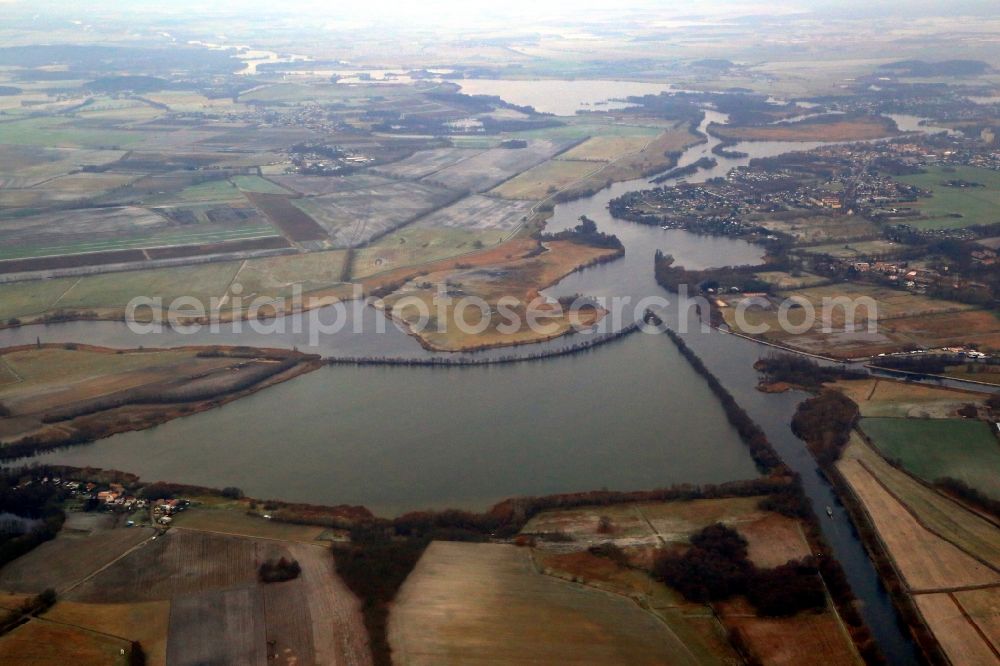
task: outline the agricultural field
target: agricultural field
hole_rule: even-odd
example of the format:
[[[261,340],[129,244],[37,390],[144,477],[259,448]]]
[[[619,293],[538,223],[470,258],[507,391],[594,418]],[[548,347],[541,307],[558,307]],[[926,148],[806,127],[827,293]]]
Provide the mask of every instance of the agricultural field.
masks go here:
[[[0,572],[0,591],[38,594],[49,587],[60,593],[72,589],[85,581],[95,571],[113,562],[134,548],[144,548],[140,544],[148,540],[154,533],[152,529],[136,527],[99,530],[83,535],[66,532],[60,534],[53,540],[44,543],[4,567]]]
[[[481,153],[481,149],[458,147],[418,151],[408,158],[396,162],[378,167],[376,171],[396,178],[409,179],[420,179],[431,175],[446,168],[454,166]]]
[[[792,236],[798,244],[826,243],[871,238],[879,234],[875,224],[859,216],[804,215],[804,216],[773,218],[752,221],[771,231]],[[871,244],[857,244],[867,248]],[[838,250],[833,248],[827,254]],[[839,245],[843,249],[843,242]],[[811,249],[806,251],[816,251]]]
[[[899,253],[906,250],[906,246],[892,241],[879,239],[874,240],[851,242],[840,242],[805,246],[796,248],[796,251],[808,254],[827,255],[839,259],[856,259],[860,260],[874,258],[890,258]],[[861,229],[866,229],[865,225],[857,225]]]
[[[430,185],[409,182],[389,181],[369,188],[365,187],[332,194],[291,200],[292,204],[301,210],[325,229],[337,247],[356,247],[408,223],[457,199],[458,193]]]
[[[371,663],[358,603],[336,575],[333,560],[327,547],[296,542],[312,527],[270,524],[250,529],[260,536],[248,537],[215,533],[220,529],[245,529],[236,512],[223,509],[194,509],[195,517],[178,516],[178,523],[188,520],[187,528],[176,527],[93,576],[50,612],[59,615],[76,614],[78,624],[83,608],[95,608],[104,628],[138,637],[140,628],[133,622],[137,613],[153,614],[157,624],[142,628],[157,654],[165,654],[166,662],[179,664],[226,663],[266,664],[276,656],[284,663],[323,663],[350,666],[364,666]],[[282,556],[298,561],[303,571],[296,580],[266,585],[257,581],[257,567],[262,560]]]
[[[596,172],[600,167],[591,162],[561,159],[550,160],[521,173],[490,191],[492,195],[509,199],[532,200],[544,199]]]
[[[67,601],[60,601],[43,615],[45,620],[113,636],[119,636],[129,641],[138,641],[147,659],[147,664],[153,666],[166,664],[166,644],[170,603],[165,601],[113,604],[89,604]]]
[[[933,349],[955,345],[978,344],[985,350],[1000,347],[1000,318],[988,310],[974,310],[972,306],[895,289],[845,282],[783,291],[779,298],[801,299],[812,304],[815,314],[812,326],[804,331],[784,330],[779,319],[779,299],[769,299],[767,306],[755,301],[743,312],[747,332],[753,334],[755,327],[766,326],[767,330],[760,334],[767,340],[808,352],[840,358],[860,358],[912,348]],[[723,298],[726,305],[720,309],[726,323],[736,330],[741,330],[736,318],[736,310],[743,296]],[[787,321],[794,327],[800,327],[808,321],[805,310],[795,306],[787,312]],[[833,308],[834,301],[845,297],[854,303],[854,327],[845,326],[846,309],[842,304]],[[824,314],[829,316],[830,330],[824,331]],[[875,330],[869,331],[869,319],[875,322]],[[824,310],[824,302],[830,303],[831,307]]]
[[[809,273],[805,273],[801,272],[794,275],[784,271],[765,271],[756,274],[757,278],[763,281],[773,285],[780,290],[800,289],[815,286],[827,282],[827,278]]]
[[[968,404],[982,405],[985,399],[983,394],[923,384],[883,379],[867,379],[835,382],[831,385],[849,397],[859,406],[861,415],[865,417],[928,419],[952,419],[958,417],[958,410]]]
[[[997,617],[997,606],[1000,602],[1000,586],[976,591],[979,596],[989,598],[985,608],[977,609],[965,601],[967,592],[928,594],[915,595],[914,600],[920,613],[933,632],[951,663],[972,666],[984,666],[997,663],[997,644],[1000,640],[1000,633],[996,626],[983,628],[978,626],[977,618]]]
[[[0,662],[11,664],[73,664],[77,666],[129,666],[132,646],[128,640],[98,632],[52,622],[42,618],[33,618],[0,638]]]
[[[932,197],[919,200],[913,207],[921,212],[923,217],[910,223],[917,229],[943,229],[1000,223],[1000,172],[984,168],[970,167],[927,167],[926,173],[900,176],[900,181],[931,191]],[[960,181],[974,185],[962,187],[948,186],[949,181]]]
[[[352,279],[357,280],[366,279],[381,273],[417,266],[467,254],[480,252],[483,248],[494,247],[513,232],[505,230],[473,230],[461,228],[429,228],[418,222],[386,235],[370,245],[354,251]],[[441,215],[447,208],[426,217],[441,220]]]
[[[893,468],[855,433],[837,466],[863,506],[911,592],[920,591],[944,591],[962,587],[1000,584],[1000,533],[994,524],[911,478],[904,472]]]
[[[496,236],[492,233],[485,233],[484,243],[490,244],[486,239],[494,238],[498,241],[524,223],[530,216],[533,206],[530,202],[509,201],[481,195],[472,195],[464,198],[455,203],[435,211],[421,218],[412,225],[409,229],[466,229],[477,232],[496,232]]]
[[[527,147],[518,149],[496,148],[485,150],[457,163],[438,170],[422,179],[426,182],[436,184],[452,190],[480,193],[488,190],[518,174],[531,168],[554,156],[569,145],[569,143],[538,139],[529,141]]]
[[[393,182],[393,180],[382,176],[363,173],[342,177],[335,177],[304,175],[271,175],[267,179],[288,190],[299,193],[305,196],[317,196],[333,194],[339,194],[361,190],[370,190]]]
[[[838,119],[834,117],[773,125],[744,126],[711,124],[707,130],[712,134],[723,139],[739,141],[849,141],[868,140],[892,136],[898,133],[895,123],[891,120],[875,116],[867,116],[850,119]]]
[[[401,663],[445,665],[479,661],[500,664],[521,664],[527,662],[594,664],[660,664],[667,660],[681,665],[698,663],[687,647],[656,619],[629,600],[554,579],[535,571],[528,551],[507,545],[435,542],[429,546],[399,592],[390,615],[389,637],[395,659]]]
[[[859,425],[886,459],[899,461],[906,471],[930,483],[944,477],[957,479],[996,499],[1000,499],[1000,445],[991,425],[983,421],[964,419],[928,419],[864,418]]]
[[[70,149],[37,146],[5,145],[0,142],[0,186],[2,190],[33,187],[80,169],[86,164],[101,166],[117,161],[125,155],[125,151],[113,150],[92,150]]]
[[[340,294],[347,251],[330,251],[251,258],[247,260],[216,262],[179,267],[126,271],[101,274],[0,284],[0,323],[15,319],[25,323],[49,313],[60,311],[85,311],[107,318],[121,318],[127,304],[136,294],[162,299],[165,306],[179,296],[193,296],[209,308],[213,298],[223,301],[222,313],[231,313],[233,287],[238,283],[242,287],[243,307],[248,306],[255,296],[270,299],[292,296],[293,285],[300,285],[303,293],[324,296],[332,289]],[[456,231],[444,235],[464,236],[464,253],[472,250],[473,235]]]
[[[587,161],[606,162],[616,161],[626,155],[640,151],[655,137],[658,131],[652,128],[635,128],[637,132],[633,135],[621,135],[617,136],[607,135],[594,136],[559,156],[558,159]]]

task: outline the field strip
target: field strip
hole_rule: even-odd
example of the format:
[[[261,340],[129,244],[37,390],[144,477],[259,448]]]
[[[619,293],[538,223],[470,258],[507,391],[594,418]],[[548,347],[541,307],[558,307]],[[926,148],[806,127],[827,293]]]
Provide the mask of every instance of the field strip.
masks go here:
[[[315,543],[303,541],[298,541],[285,538],[273,537],[222,531],[192,527],[173,526],[169,529],[173,530],[202,533],[217,535],[227,537],[231,537],[243,539],[272,541],[281,543],[300,544],[325,549],[329,548],[326,543]]]
[[[24,378],[12,367],[6,359],[6,355],[0,355],[0,359],[9,372],[14,376],[17,382],[23,382]]]
[[[72,590],[93,578],[97,575],[145,545],[158,535],[154,533],[134,546],[128,549],[112,560],[64,589],[60,591],[60,596],[64,596]]]
[[[662,544],[666,545],[667,542],[644,513],[643,513],[639,504],[634,504],[633,507],[639,518],[647,524],[654,535]]]
[[[57,298],[49,305],[50,308],[55,306],[71,291],[82,281],[83,277],[81,276],[71,285]]]
[[[219,308],[221,309],[228,301],[230,296],[230,292],[239,275],[247,265],[248,262],[245,258],[236,272],[226,286],[219,302]]]
[[[122,636],[71,623],[45,617],[44,615],[34,615],[32,619],[58,625],[70,627],[84,631],[108,637],[117,640],[125,641],[131,643],[132,639]]]
[[[949,593],[990,589],[1000,587],[1000,583],[985,583],[987,584],[960,586],[941,588],[911,589],[908,594],[915,595],[943,593]]]
[[[1000,663],[1000,652],[989,637],[968,613],[954,594],[950,593],[947,595],[957,608],[965,620],[969,623],[980,639],[990,650]]]
[[[938,538],[950,544],[970,557],[974,559],[995,572],[1000,573],[1000,568],[990,562],[985,560],[944,536],[927,525],[923,520],[911,507],[889,488],[885,484],[866,463],[864,460],[859,459],[857,462],[885,492],[897,502],[904,510],[908,512],[921,527]],[[957,509],[964,511],[962,507],[956,504]],[[978,518],[983,519],[977,514],[971,514]],[[950,500],[942,495],[943,498],[950,502]]]

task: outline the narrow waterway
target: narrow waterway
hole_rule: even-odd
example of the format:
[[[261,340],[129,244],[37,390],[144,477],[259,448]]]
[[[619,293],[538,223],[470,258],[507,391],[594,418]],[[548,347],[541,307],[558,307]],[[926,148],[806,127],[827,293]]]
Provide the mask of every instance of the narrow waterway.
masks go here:
[[[329,504],[364,504],[384,515],[425,507],[481,508],[503,497],[577,490],[650,488],[678,482],[708,483],[754,476],[748,453],[726,422],[717,401],[665,336],[636,334],[576,356],[510,366],[435,368],[338,366],[322,370],[217,409],[177,420],[146,431],[118,435],[96,443],[41,455],[36,461],[124,469],[144,477],[215,486],[237,485],[251,495]],[[823,529],[863,606],[862,611],[891,664],[915,663],[916,653],[849,522],[801,441],[793,436],[788,425],[802,394],[763,394],[754,389],[758,379],[752,365],[766,349],[749,340],[697,328],[681,334],[762,427],[787,463],[802,476],[805,489],[818,513],[833,506],[834,518],[822,520]],[[699,267],[756,263],[762,250],[744,241],[698,235],[615,220],[607,211],[607,202],[623,193],[649,186],[646,179],[616,184],[588,198],[556,206],[549,230],[569,228],[584,214],[625,243],[626,257],[573,274],[546,292],[552,296],[582,294],[639,300],[651,296],[670,298],[653,280],[653,255],[658,248],[673,255],[681,266]],[[285,333],[263,335],[248,328],[185,335],[171,330],[139,337],[117,322],[78,322],[0,331],[0,345],[71,341],[117,347],[225,344],[296,347],[330,356],[391,356],[411,358],[432,355],[370,308],[346,308],[349,325],[339,332],[310,341],[310,323],[334,321],[334,308],[285,319]],[[797,142],[752,142],[733,147],[749,156],[739,159],[718,158],[718,166],[686,178],[691,182],[722,175],[751,159],[821,145]],[[480,352],[485,355],[531,354],[568,344],[559,340],[528,347]],[[684,152],[679,167],[710,155],[715,138]],[[666,308],[667,322],[677,326],[680,308]],[[710,111],[704,122],[724,122],[724,116]],[[616,326],[629,324],[633,311],[627,308]]]

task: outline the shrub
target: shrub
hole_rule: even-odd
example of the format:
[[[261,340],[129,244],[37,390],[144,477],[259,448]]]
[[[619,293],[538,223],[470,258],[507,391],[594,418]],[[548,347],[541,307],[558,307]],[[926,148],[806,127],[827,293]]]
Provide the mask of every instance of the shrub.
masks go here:
[[[258,574],[261,581],[265,583],[281,582],[297,578],[301,572],[301,568],[299,564],[296,560],[283,557],[277,560],[267,560],[260,565]]]

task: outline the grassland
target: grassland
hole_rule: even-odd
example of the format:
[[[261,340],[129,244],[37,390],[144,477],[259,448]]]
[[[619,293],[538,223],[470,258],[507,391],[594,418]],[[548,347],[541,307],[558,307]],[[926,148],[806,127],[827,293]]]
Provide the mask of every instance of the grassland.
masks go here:
[[[915,206],[925,218],[913,221],[912,225],[919,229],[945,229],[1000,222],[1000,173],[989,169],[972,167],[927,167],[926,173],[901,176],[899,180],[933,192],[930,198],[920,200]],[[949,181],[964,181],[968,183],[978,183],[981,187],[953,187],[945,185]]]
[[[432,542],[398,594],[390,616],[389,636],[395,658],[401,663],[447,665],[479,661],[497,664],[520,664],[528,662],[595,664],[661,664],[666,660],[679,664],[698,663],[687,647],[654,618],[627,600],[537,574],[527,551],[509,545]]]
[[[890,241],[880,239],[845,243],[841,242],[804,246],[797,248],[798,252],[809,254],[821,254],[840,259],[854,259],[889,258],[905,250],[906,246]],[[867,231],[866,225],[861,224],[853,226],[862,231]]]
[[[248,514],[244,508],[216,508],[195,506],[178,515],[173,522],[174,526],[199,531],[284,541],[314,543],[326,531],[324,527],[277,522]]]
[[[746,141],[852,141],[876,139],[891,136],[897,133],[894,122],[883,118],[871,116],[840,120],[835,119],[809,120],[793,123],[757,126],[718,125],[713,123],[708,129],[711,134],[727,140]]]
[[[942,477],[956,478],[995,498],[1000,499],[1000,445],[989,424],[981,421],[964,419],[928,419],[864,418],[860,425],[884,457],[899,461],[908,472],[931,483]]]
[[[631,153],[638,152],[655,137],[655,129],[645,132],[640,131],[635,135],[604,135],[594,136],[579,145],[560,155],[557,159],[605,162],[615,161]]]
[[[600,168],[589,162],[564,159],[550,160],[521,173],[492,190],[491,194],[504,198],[517,199],[540,200],[552,195],[572,184],[596,172]]]
[[[871,238],[878,233],[874,224],[860,216],[840,216],[811,215],[798,217],[788,217],[752,220],[771,231],[787,234],[793,237],[797,243],[803,244],[814,243],[829,243],[837,241],[846,241]],[[878,245],[851,243],[852,247],[860,245],[862,249],[882,251]],[[832,254],[837,251],[837,246],[833,246],[828,253]],[[838,246],[843,249],[842,242]]]

